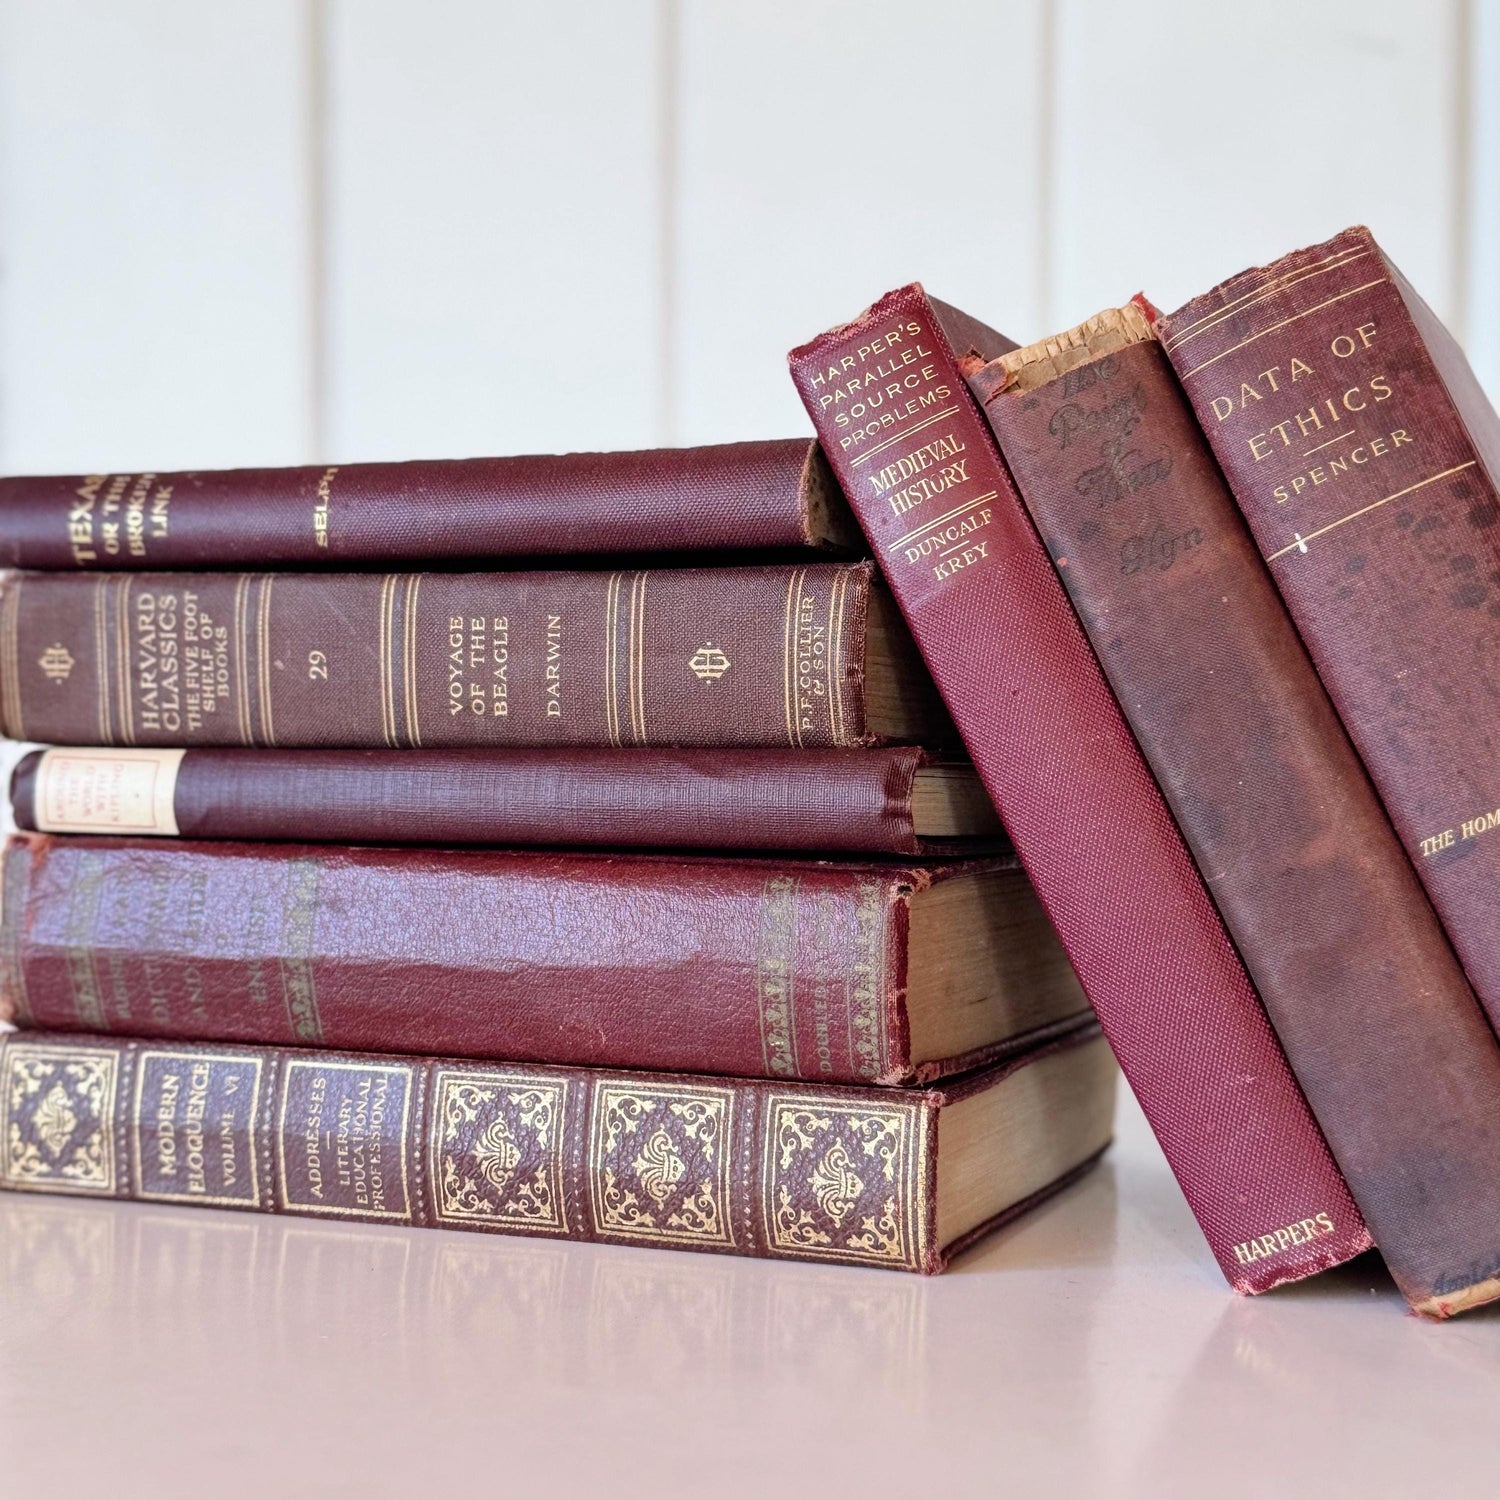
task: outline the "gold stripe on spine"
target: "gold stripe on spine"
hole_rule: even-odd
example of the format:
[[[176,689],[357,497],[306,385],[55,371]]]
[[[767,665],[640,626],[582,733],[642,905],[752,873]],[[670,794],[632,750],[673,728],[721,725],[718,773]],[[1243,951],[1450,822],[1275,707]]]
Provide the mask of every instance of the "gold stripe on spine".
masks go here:
[[[69,886],[64,948],[65,967],[72,995],[75,1019],[83,1030],[106,1030],[107,1021],[97,965],[99,916],[105,875],[104,855],[97,849],[73,850],[72,879]]]
[[[0,630],[4,637],[5,664],[4,669],[4,696],[0,703],[5,721],[5,731],[12,739],[25,740],[20,671],[19,637],[20,597],[23,581],[21,575],[13,575],[5,580],[0,602]]]
[[[94,634],[95,640],[95,670],[100,744],[112,743],[111,687],[113,664],[109,651],[106,624],[109,579],[106,574],[95,579],[93,593]]]
[[[279,968],[284,1002],[292,1041],[301,1044],[320,1044],[324,1039],[317,999],[314,964],[321,864],[317,854],[293,859],[286,866],[287,883],[279,948]]]
[[[640,572],[632,580],[630,611],[630,662],[629,685],[632,735],[635,745],[642,746],[647,744],[644,691],[645,607],[647,572]]]
[[[762,1121],[761,1166],[761,1214],[768,1252],[774,1256],[855,1261],[917,1270],[926,1251],[924,1198],[926,1159],[926,1108],[917,1102],[839,1102],[824,1095],[772,1094],[768,1096]]]
[[[131,665],[130,599],[132,579],[127,575],[116,581],[117,596],[115,612],[115,657],[117,669],[117,698],[120,722],[120,738],[126,746],[136,743]]]
[[[771,876],[763,883],[757,917],[756,963],[756,995],[765,1074],[770,1077],[797,1077],[799,1069],[796,1047],[795,996],[800,877],[780,874]]]
[[[113,1196],[118,1185],[115,1137],[115,1109],[121,1064],[119,1050],[95,1046],[27,1042],[12,1038],[0,1050],[0,1187],[32,1191]]]
[[[568,1131],[568,1079],[536,1073],[438,1067],[435,1072],[428,1152],[435,1218],[439,1224],[502,1229],[506,1231],[566,1235],[569,1231],[563,1153]]]
[[[617,703],[617,652],[616,641],[618,598],[620,574],[610,574],[606,584],[604,632],[605,664],[605,707],[607,735],[611,746],[618,748],[621,744]]]
[[[859,1077],[874,1080],[884,1075],[888,1066],[885,1014],[886,977],[890,921],[887,909],[888,887],[880,881],[861,882],[856,891],[854,952],[845,983],[846,1014],[849,1022],[850,1057]]]
[[[248,575],[243,575],[236,580],[233,597],[231,629],[234,648],[232,669],[235,674],[235,705],[240,744],[247,746],[253,745],[249,708],[249,699],[244,640],[244,616],[250,580]]]
[[[418,640],[417,621],[417,604],[422,579],[420,574],[414,574],[407,579],[404,612],[403,654],[403,679],[405,706],[406,742],[409,747],[420,748],[422,744],[419,717],[418,694],[417,647]]]
[[[697,1248],[734,1247],[735,1241],[730,1192],[735,1144],[733,1136],[735,1105],[733,1090],[703,1085],[601,1081],[594,1083],[589,1131],[589,1182],[592,1223],[596,1237],[638,1243],[687,1244]]]
[[[843,602],[845,575],[841,572],[835,574],[829,591],[828,622],[825,646],[825,680],[829,722],[830,743],[838,747],[844,743],[841,727],[842,712],[839,702],[837,663],[837,649],[840,616]]]
[[[257,647],[258,679],[262,743],[268,746],[276,746],[273,705],[270,634],[271,601],[274,576],[268,575],[261,579],[257,605]]]
[[[783,680],[785,728],[788,745],[796,745],[796,732],[794,718],[794,702],[793,679],[791,668],[791,644],[793,609],[793,599],[797,575],[795,569],[788,579],[786,597],[784,603],[783,644]]]
[[[393,696],[393,680],[391,654],[391,616],[397,579],[392,575],[385,575],[382,579],[378,613],[378,666],[383,740],[388,747],[398,746]]]

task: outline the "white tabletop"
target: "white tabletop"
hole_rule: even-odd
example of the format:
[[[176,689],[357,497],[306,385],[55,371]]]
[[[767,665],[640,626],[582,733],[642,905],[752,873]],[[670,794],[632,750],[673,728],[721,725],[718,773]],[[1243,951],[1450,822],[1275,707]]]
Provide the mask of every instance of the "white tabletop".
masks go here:
[[[0,1194],[0,1496],[12,1497],[510,1495],[1091,1495],[1169,1497],[1494,1496],[1500,1489],[1500,1314],[1487,1310],[1439,1327],[1409,1317],[1383,1270],[1371,1260],[1250,1302],[1226,1291],[1133,1104],[1107,1166],[1023,1223],[992,1238],[934,1280],[869,1271]]]

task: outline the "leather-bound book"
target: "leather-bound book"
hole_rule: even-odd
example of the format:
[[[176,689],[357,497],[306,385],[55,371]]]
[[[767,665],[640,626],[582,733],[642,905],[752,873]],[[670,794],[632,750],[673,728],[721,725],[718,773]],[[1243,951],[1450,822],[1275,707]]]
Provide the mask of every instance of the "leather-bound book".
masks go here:
[[[936,760],[914,746],[883,749],[639,750],[309,750],[58,748],[29,752],[17,765],[10,784],[15,821],[23,829],[56,832],[361,843],[473,844],[917,854],[1005,844],[1002,826],[971,765]]]
[[[1353,228],[1327,242],[1239,275],[1160,321],[1158,331],[1269,569],[1493,1024],[1500,1028],[1500,551],[1500,421],[1456,343],[1364,228]]]
[[[1029,1054],[942,1087],[904,1091],[275,1048],[252,1049],[41,1033],[0,1036],[0,1188],[556,1238],[933,1272],[964,1246],[1078,1177],[1107,1148],[1116,1070],[1091,1020]]]
[[[882,1084],[924,1081],[980,1065],[1075,1019],[1088,1005],[1025,877],[1010,857],[923,868],[899,864],[230,843],[14,834],[5,848],[0,926],[0,1017],[36,1027],[184,1038]]]
[[[386,566],[438,561],[760,550],[849,551],[859,535],[815,445],[803,438],[677,449],[188,472],[0,478],[0,564],[35,569],[132,569]]]
[[[402,574],[12,573],[0,577],[0,726],[9,737],[63,744],[316,747],[587,746],[852,746],[884,739],[941,745],[954,734],[897,613],[864,563],[638,571]]]
[[[1368,1248],[1371,1241],[1197,868],[1127,726],[961,373],[957,358],[971,351],[990,359],[1015,346],[969,319],[959,319],[914,284],[889,294],[857,318],[792,353],[792,373],[824,446],[1037,891],[1225,1275],[1238,1291],[1260,1291],[1338,1263]]]
[[[1421,1312],[1443,1315],[1500,1295],[1500,1054],[1466,978],[1334,711],[1141,307],[1132,304],[970,372],[970,383],[1126,716],[1208,884],[1377,1244],[1406,1296]]]

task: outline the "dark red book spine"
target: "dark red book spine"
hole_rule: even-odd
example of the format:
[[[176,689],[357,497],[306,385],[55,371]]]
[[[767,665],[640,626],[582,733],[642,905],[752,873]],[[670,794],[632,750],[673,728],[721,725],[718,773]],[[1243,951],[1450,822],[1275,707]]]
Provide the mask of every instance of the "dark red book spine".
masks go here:
[[[855,320],[792,352],[792,373],[816,428],[1011,837],[1225,1275],[1238,1291],[1260,1291],[1336,1264],[1370,1246],[1369,1236],[1174,821],[1137,747],[961,374],[939,307],[915,284],[889,294]],[[986,357],[1015,347],[997,336]]]
[[[1364,1217],[1405,1296],[1424,1313],[1452,1310],[1500,1295],[1500,1058],[1475,997],[1306,654],[1142,309],[1130,305],[975,371],[969,380],[1122,707],[1199,864]]]
[[[912,854],[952,848],[954,842],[917,836],[912,801],[915,778],[930,759],[916,747],[840,750],[441,750],[48,749],[23,756],[11,778],[12,807],[18,827],[46,832],[181,836],[186,838],[454,845],[563,845],[623,848],[681,848]]]
[[[962,870],[1007,868],[1006,859],[942,867],[497,851],[267,845],[18,834],[6,846],[0,940],[0,1012],[30,1026],[188,1038],[888,1084],[915,1077],[907,1015],[909,908],[915,893]],[[938,1077],[999,1055],[994,1048],[921,1064],[921,1077]],[[1017,870],[1010,916],[1032,898]]]
[[[155,569],[383,565],[471,559],[805,548],[844,550],[858,537],[815,444],[796,439],[645,451],[190,472],[0,478],[0,563],[35,569]]]
[[[0,721],[9,737],[75,745],[355,747],[735,745],[845,746],[866,743],[866,632],[872,570],[860,565],[483,574],[140,574],[12,573],[0,581]]]
[[[1091,1021],[1039,1050],[942,1088],[896,1091],[653,1074],[263,1047],[253,1049],[48,1033],[0,1036],[0,1188],[360,1221],[936,1272],[963,1246],[1078,1178],[1107,1146],[1112,1065]],[[939,1215],[938,1146],[943,1112],[1027,1069],[1044,1110],[1089,1108],[1095,1137],[1044,1186],[957,1235]]]
[[[1232,279],[1159,322],[1159,334],[1294,621],[1493,1024],[1500,1028],[1500,636],[1500,423],[1457,346],[1366,230],[1358,228]]]

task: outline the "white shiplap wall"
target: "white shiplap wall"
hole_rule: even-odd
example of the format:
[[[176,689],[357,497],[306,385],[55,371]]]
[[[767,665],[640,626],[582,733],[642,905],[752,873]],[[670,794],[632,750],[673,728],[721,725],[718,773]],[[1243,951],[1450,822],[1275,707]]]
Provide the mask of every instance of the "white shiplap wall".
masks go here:
[[[0,0],[0,467],[9,471],[179,466],[687,442],[806,430],[783,367],[785,348],[911,276],[1025,339],[1143,288],[1166,306],[1253,261],[1365,219],[1462,334],[1491,385],[1500,384],[1500,10],[1497,0],[1272,0],[1238,8],[1178,0],[932,0],[918,8],[893,0],[582,0],[546,5],[461,0]]]

